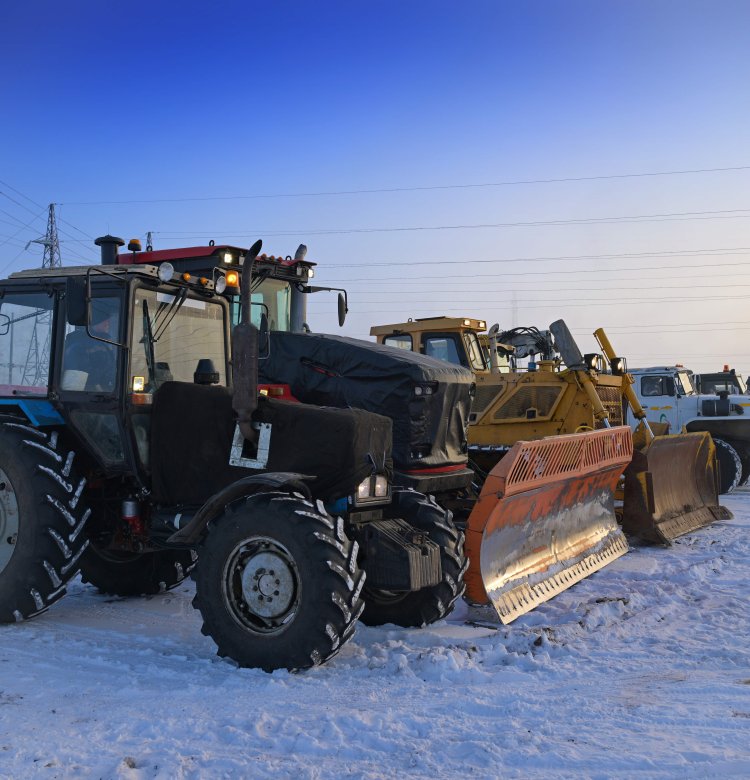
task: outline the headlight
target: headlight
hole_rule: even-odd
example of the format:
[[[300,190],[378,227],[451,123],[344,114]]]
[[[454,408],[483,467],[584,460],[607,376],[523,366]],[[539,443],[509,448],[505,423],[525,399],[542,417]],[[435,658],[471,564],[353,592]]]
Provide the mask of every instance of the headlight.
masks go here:
[[[597,353],[588,353],[584,355],[584,362],[587,369],[592,371],[599,370],[599,365],[600,355]]]
[[[365,500],[370,497],[370,487],[371,479],[372,478],[368,477],[360,483],[357,488],[357,498],[360,500]]]
[[[370,475],[358,485],[354,498],[354,504],[357,506],[370,503],[380,503],[390,498],[390,487],[388,479],[385,475]]]
[[[627,372],[627,367],[625,358],[616,357],[611,360],[610,364],[612,373],[612,374],[617,376],[621,376]]]
[[[165,262],[159,265],[158,271],[158,275],[159,279],[163,282],[167,282],[171,280],[174,274],[174,268],[172,264],[168,262]]]
[[[423,396],[430,395],[434,394],[437,390],[438,386],[438,382],[433,382],[429,383],[416,384],[414,387],[414,394],[417,396]]]
[[[389,487],[387,478],[382,475],[377,475],[375,478],[375,482],[374,493],[375,497],[382,498],[387,496]]]
[[[215,291],[220,294],[226,290],[227,285],[226,278],[222,275],[216,279],[215,286]]]

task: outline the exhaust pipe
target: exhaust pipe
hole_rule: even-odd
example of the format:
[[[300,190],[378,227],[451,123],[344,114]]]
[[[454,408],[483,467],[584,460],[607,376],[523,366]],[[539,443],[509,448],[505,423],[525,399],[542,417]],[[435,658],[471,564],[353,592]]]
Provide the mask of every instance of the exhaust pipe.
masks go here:
[[[258,380],[259,334],[258,329],[251,323],[251,285],[254,262],[262,246],[260,239],[251,247],[246,256],[241,279],[241,322],[233,329],[232,338],[233,387],[232,405],[243,437],[253,443],[257,443],[257,432],[252,425],[252,416],[257,407]]]
[[[106,235],[95,239],[94,243],[101,248],[101,265],[117,265],[118,261],[118,248],[125,244],[124,239],[107,234]]]

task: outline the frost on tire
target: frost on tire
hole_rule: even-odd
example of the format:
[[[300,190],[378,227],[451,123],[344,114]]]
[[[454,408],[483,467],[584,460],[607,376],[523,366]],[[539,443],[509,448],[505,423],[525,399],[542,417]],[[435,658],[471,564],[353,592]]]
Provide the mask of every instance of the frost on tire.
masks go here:
[[[43,611],[64,595],[66,585],[79,569],[81,557],[88,543],[84,531],[92,511],[85,504],[84,492],[86,480],[77,473],[75,466],[75,452],[63,446],[57,432],[44,432],[22,422],[13,422],[5,420],[0,425],[0,622],[8,623],[28,618]]]
[[[199,550],[198,562],[193,574],[196,584],[195,606],[201,613],[203,620],[202,632],[216,642],[219,656],[231,658],[241,666],[258,667],[268,671],[281,668],[300,669],[318,665],[333,657],[350,638],[363,609],[361,594],[365,576],[356,563],[356,549],[343,530],[322,508],[298,496],[281,492],[270,492],[252,496],[232,505],[215,521]]]
[[[719,466],[720,494],[726,494],[731,493],[740,483],[742,476],[742,462],[739,454],[732,444],[720,438],[714,438],[713,440],[716,447],[716,452]]]

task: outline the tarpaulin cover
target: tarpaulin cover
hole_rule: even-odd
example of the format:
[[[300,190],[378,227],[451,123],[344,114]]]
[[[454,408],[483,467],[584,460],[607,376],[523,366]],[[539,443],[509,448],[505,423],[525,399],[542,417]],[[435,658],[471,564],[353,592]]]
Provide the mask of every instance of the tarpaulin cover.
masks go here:
[[[388,418],[363,411],[327,408],[261,397],[254,419],[272,424],[269,460],[265,469],[254,470],[229,466],[229,459],[235,424],[230,392],[226,388],[166,381],[155,394],[152,412],[151,445],[152,493],[158,502],[169,505],[200,505],[220,489],[249,474],[270,471],[296,472],[317,477],[310,485],[313,496],[327,501],[351,495],[359,483],[374,471],[391,476],[391,422]]]
[[[471,402],[470,395],[474,380],[471,372],[459,366],[405,350],[339,336],[289,333],[273,331],[270,338],[270,356],[259,363],[260,382],[289,384],[293,395],[301,402],[363,409],[390,417],[393,421],[393,458],[396,468],[405,470],[463,464],[467,462],[466,434]],[[419,395],[414,392],[417,386],[430,390]]]

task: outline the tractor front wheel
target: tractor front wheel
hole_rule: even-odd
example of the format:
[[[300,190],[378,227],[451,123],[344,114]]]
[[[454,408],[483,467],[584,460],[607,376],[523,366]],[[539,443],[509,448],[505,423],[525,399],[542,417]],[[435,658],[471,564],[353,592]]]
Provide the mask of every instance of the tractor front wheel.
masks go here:
[[[415,529],[426,532],[429,538],[440,546],[441,579],[438,584],[409,592],[395,592],[365,586],[364,592],[365,606],[362,616],[362,622],[372,626],[390,623],[405,627],[429,625],[445,617],[453,610],[456,600],[464,593],[465,587],[463,580],[468,564],[464,551],[464,534],[453,525],[451,513],[438,506],[434,499],[411,490],[402,490],[394,493],[393,502],[399,516]]]
[[[281,492],[270,492],[251,496],[226,508],[221,516],[214,520],[199,551],[198,562],[192,576],[196,582],[195,606],[204,618],[202,632],[216,641],[219,656],[231,658],[241,666],[262,668],[267,671],[281,668],[300,669],[319,664],[331,658],[352,635],[362,608],[361,594],[364,577],[357,564],[358,545],[347,538],[342,522],[329,516],[320,503],[316,505],[297,495]]]

